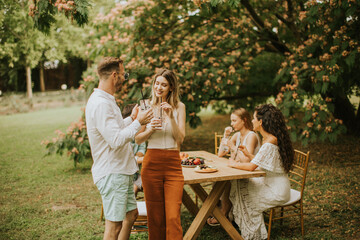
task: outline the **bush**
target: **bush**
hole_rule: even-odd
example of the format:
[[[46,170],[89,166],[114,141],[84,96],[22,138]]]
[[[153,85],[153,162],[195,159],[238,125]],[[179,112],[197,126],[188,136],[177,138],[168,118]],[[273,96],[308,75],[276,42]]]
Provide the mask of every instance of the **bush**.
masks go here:
[[[85,120],[85,116],[84,112],[82,116],[78,122],[74,122],[70,125],[65,134],[59,130],[54,131],[59,136],[54,138],[50,141],[47,140],[42,142],[48,150],[47,155],[55,153],[61,155],[63,155],[65,151],[69,157],[73,160],[75,168],[78,162],[80,163],[87,159],[91,157],[91,154],[89,142],[86,129]]]

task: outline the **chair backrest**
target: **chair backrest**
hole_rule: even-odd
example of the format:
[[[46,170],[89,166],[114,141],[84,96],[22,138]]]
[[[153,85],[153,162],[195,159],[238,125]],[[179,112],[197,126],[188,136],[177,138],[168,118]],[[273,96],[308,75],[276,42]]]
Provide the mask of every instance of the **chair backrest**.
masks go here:
[[[220,144],[222,139],[222,135],[217,133],[217,132],[214,133],[215,147],[215,155],[219,154],[218,153]]]
[[[303,193],[305,185],[305,181],[308,167],[309,157],[310,152],[305,153],[298,150],[294,150],[295,152],[293,168],[289,173],[289,178],[291,182],[292,188],[293,188],[301,192],[301,198],[303,197]]]
[[[222,134],[218,134],[217,132],[214,133],[215,147],[215,155],[217,155],[219,151],[220,144],[223,137],[223,135]],[[230,154],[225,155],[229,157],[230,157]]]
[[[147,211],[145,201],[137,201],[137,205],[138,213],[139,216],[147,216]]]

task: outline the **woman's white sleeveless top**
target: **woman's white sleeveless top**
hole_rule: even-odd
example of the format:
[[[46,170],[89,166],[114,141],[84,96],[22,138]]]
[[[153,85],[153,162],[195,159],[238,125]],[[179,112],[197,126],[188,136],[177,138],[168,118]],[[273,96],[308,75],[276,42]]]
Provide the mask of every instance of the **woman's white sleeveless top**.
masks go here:
[[[150,149],[176,149],[177,147],[177,143],[174,138],[172,133],[172,129],[170,119],[167,117],[165,117],[162,124],[162,128],[163,129],[154,131],[148,140],[148,144],[147,148]],[[178,123],[178,114],[176,110],[174,108],[173,113],[176,123]],[[147,128],[150,127],[148,123]]]

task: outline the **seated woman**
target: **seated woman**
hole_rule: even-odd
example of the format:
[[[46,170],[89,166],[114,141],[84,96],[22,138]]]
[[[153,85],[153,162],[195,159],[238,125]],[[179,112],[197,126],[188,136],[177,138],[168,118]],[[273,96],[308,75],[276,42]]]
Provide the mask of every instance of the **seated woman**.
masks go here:
[[[240,108],[233,111],[230,117],[231,122],[231,126],[225,128],[224,132],[224,136],[221,142],[219,149],[218,156],[222,157],[231,152],[231,158],[238,162],[250,162],[250,159],[243,154],[238,148],[240,145],[245,146],[249,153],[256,154],[260,148],[260,141],[258,135],[252,131],[253,127],[250,114],[243,108]],[[230,186],[225,189],[224,193],[221,198],[221,209],[223,213],[227,216],[231,208],[231,203],[229,199]],[[210,226],[215,226],[219,225],[218,221],[214,218],[210,217],[207,221]],[[229,141],[229,137],[233,129],[236,132]]]
[[[287,174],[291,168],[294,161],[294,152],[290,138],[285,124],[285,120],[280,110],[270,104],[267,104],[256,107],[253,121],[254,130],[259,131],[263,138],[263,144],[256,155],[249,153],[246,147],[240,145],[239,148],[251,162],[238,162],[232,159],[229,160],[229,166],[235,168],[252,171],[259,167],[262,170],[266,172],[266,176],[261,178],[253,178],[242,180],[232,181],[230,195],[230,199],[233,205],[233,211],[234,219],[239,228],[244,239],[267,239],[267,231],[264,223],[263,212],[268,209],[285,203],[290,199],[290,183]]]

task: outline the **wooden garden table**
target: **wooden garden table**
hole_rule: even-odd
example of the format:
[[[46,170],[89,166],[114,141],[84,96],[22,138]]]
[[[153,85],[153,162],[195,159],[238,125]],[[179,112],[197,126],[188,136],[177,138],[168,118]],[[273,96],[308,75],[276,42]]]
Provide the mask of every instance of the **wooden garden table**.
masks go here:
[[[184,240],[196,239],[197,238],[206,222],[207,218],[212,215],[216,218],[224,229],[232,239],[243,239],[239,233],[217,206],[217,204],[227,184],[230,184],[230,180],[251,178],[254,177],[260,177],[265,176],[265,172],[260,170],[252,171],[248,171],[236,169],[227,166],[228,159],[219,157],[214,154],[204,151],[191,151],[187,152],[189,156],[204,157],[206,165],[209,165],[217,168],[219,172],[211,173],[199,173],[195,172],[194,168],[182,168],[184,177],[185,183],[189,185],[196,194],[203,202],[202,207],[199,209],[192,199],[184,189],[182,202],[189,211],[195,218],[184,236]],[[211,182],[215,183],[209,195],[199,183]]]

